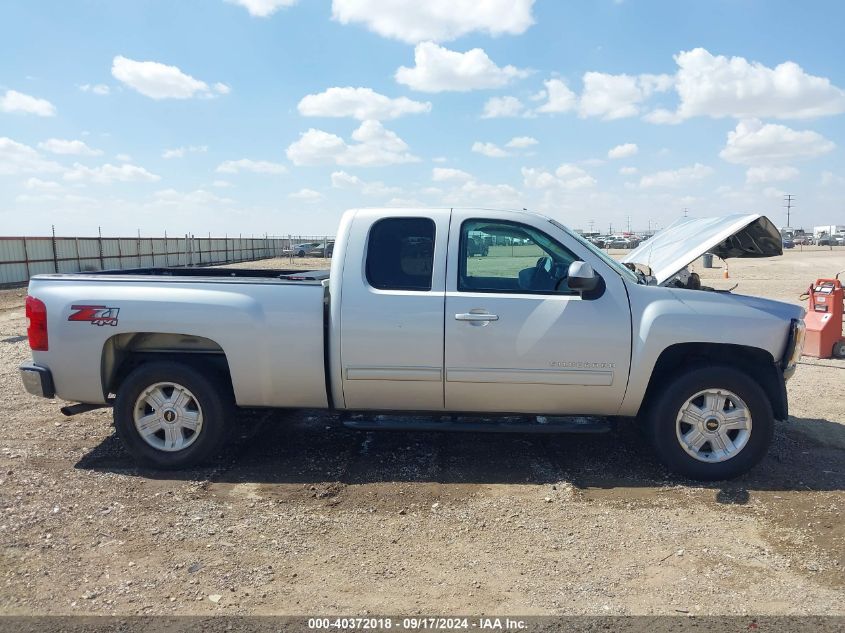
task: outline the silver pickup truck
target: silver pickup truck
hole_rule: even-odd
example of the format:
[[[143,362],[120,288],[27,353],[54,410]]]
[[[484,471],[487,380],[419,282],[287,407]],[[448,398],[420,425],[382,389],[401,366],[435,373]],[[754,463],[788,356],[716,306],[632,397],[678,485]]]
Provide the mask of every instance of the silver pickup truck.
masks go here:
[[[330,272],[211,269],[156,269],[34,276],[26,303],[33,362],[20,367],[22,379],[29,393],[81,403],[64,409],[71,413],[111,404],[118,435],[139,463],[160,468],[184,468],[214,456],[238,407],[335,409],[348,413],[347,424],[359,427],[536,432],[588,431],[608,429],[608,418],[631,418],[646,428],[659,458],[676,473],[699,479],[725,479],[744,473],[763,457],[772,439],[774,419],[787,419],[786,381],[794,370],[803,345],[803,310],[797,306],[704,288],[686,265],[706,251],[725,257],[757,257],[781,254],[780,235],[770,221],[759,214],[681,221],[640,245],[620,263],[557,222],[534,213],[448,208],[403,210],[360,209],[347,212],[341,221]]]

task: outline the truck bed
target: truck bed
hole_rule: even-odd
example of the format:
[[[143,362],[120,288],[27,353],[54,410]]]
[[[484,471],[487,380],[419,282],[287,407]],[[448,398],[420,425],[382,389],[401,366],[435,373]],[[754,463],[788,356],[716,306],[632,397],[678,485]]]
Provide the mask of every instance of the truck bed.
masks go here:
[[[101,281],[110,281],[131,282],[133,277],[139,277],[138,281],[178,281],[183,278],[193,283],[205,281],[216,283],[230,281],[240,281],[258,283],[290,283],[319,285],[323,281],[329,278],[329,270],[307,271],[303,270],[257,269],[210,267],[194,267],[190,268],[174,267],[151,267],[147,268],[96,271],[73,273],[60,273],[40,275],[40,277],[55,280],[76,280],[91,278]]]
[[[34,351],[33,361],[53,371],[57,395],[64,400],[95,403],[107,400],[109,379],[123,355],[136,352],[169,354],[180,351],[223,354],[229,369],[237,404],[244,406],[297,407],[328,407],[324,365],[325,305],[328,271],[304,271],[209,268],[146,268],[130,270],[38,275],[32,278],[28,292],[46,304],[49,323],[49,351]],[[109,322],[83,318],[92,309],[109,311]]]

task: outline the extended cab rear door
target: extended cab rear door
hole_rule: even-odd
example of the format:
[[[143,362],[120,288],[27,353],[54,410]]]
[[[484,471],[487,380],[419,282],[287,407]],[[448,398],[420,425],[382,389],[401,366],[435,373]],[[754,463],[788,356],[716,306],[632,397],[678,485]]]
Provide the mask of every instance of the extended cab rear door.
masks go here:
[[[349,240],[345,249],[340,296],[332,296],[332,302],[340,301],[340,358],[343,399],[346,409],[417,410],[443,410],[443,347],[446,262],[450,209],[430,210],[375,211],[361,210],[356,212],[348,230]]]
[[[445,409],[458,411],[578,414],[612,414],[618,412],[627,386],[631,349],[631,321],[629,304],[624,284],[618,273],[573,237],[540,216],[507,212],[453,209],[451,221],[445,316]],[[604,280],[604,292],[599,296],[583,297],[567,288],[565,279],[557,290],[554,275],[575,260],[587,261]],[[484,243],[486,250],[471,245]]]

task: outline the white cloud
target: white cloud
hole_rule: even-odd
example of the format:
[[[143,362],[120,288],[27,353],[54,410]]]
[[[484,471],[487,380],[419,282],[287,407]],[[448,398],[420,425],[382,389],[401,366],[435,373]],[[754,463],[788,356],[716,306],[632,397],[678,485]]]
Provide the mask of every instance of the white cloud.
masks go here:
[[[665,187],[677,187],[690,184],[710,176],[713,172],[712,168],[696,162],[693,166],[683,167],[676,170],[666,170],[643,176],[640,181],[639,186],[642,188]]]
[[[845,177],[836,174],[830,171],[823,171],[821,175],[821,184],[824,186],[828,186],[840,184],[845,184]]]
[[[413,198],[406,198],[396,197],[389,200],[386,204],[387,207],[392,208],[417,208],[426,207],[425,203]]]
[[[380,181],[376,181],[366,182],[359,178],[344,171],[336,171],[331,174],[331,183],[333,188],[342,189],[352,189],[360,191],[362,194],[370,196],[378,196],[395,195],[402,192],[401,188],[388,186]]]
[[[525,106],[518,98],[511,96],[503,96],[501,97],[492,97],[486,102],[481,116],[486,119],[493,118],[519,117],[524,110]]]
[[[287,157],[296,165],[314,165],[335,164],[343,166],[380,166],[416,162],[418,158],[409,153],[407,144],[395,133],[386,129],[377,121],[364,121],[352,134],[352,138],[356,143],[347,143],[339,136],[320,130],[312,128],[302,134],[299,139],[291,144],[286,151]]]
[[[545,89],[532,98],[539,101],[546,98],[546,102],[537,108],[537,112],[544,113],[560,113],[574,110],[577,104],[577,97],[562,79],[552,79],[544,81]]]
[[[616,146],[609,150],[607,156],[611,159],[617,159],[630,157],[637,154],[639,150],[638,146],[633,143],[624,143]]]
[[[821,183],[823,187],[828,187],[832,185],[845,185],[845,176],[840,176],[835,174],[831,171],[823,171],[821,178]]]
[[[172,188],[155,192],[154,197],[155,203],[168,207],[175,207],[181,210],[186,207],[199,207],[203,208],[212,205],[228,205],[234,203],[232,199],[220,197],[212,193],[202,189],[198,189],[192,192],[180,192]]]
[[[44,117],[50,117],[55,116],[56,112],[55,106],[47,100],[35,97],[13,90],[7,90],[4,95],[0,98],[0,112],[11,113],[16,113],[33,114]]]
[[[606,120],[610,120],[634,116],[640,114],[640,107],[654,92],[664,92],[672,87],[673,79],[670,75],[643,75],[633,76],[624,74],[614,75],[597,72],[588,72],[583,75],[584,88],[579,103],[579,114],[582,118],[596,116]]]
[[[203,81],[197,79],[183,72],[177,67],[151,61],[135,61],[119,55],[114,58],[111,72],[115,78],[143,95],[157,100],[166,99],[186,99],[196,97],[211,97],[214,93],[225,94],[229,92],[229,88],[225,84],[217,83],[211,88]]]
[[[630,176],[634,175],[638,173],[638,168],[630,166],[626,166],[619,169],[619,174],[625,176]]]
[[[478,153],[491,158],[501,158],[509,156],[509,153],[504,150],[493,143],[489,142],[483,142],[475,141],[471,147],[471,151]]]
[[[779,124],[764,124],[757,119],[741,120],[734,130],[728,133],[727,145],[720,153],[720,157],[729,162],[750,165],[764,165],[817,157],[834,150],[835,144],[814,131],[797,131]]]
[[[207,151],[208,147],[203,145],[204,146],[184,146],[176,148],[165,149],[161,154],[162,158],[166,159],[183,158],[188,153],[203,153]]]
[[[509,148],[522,149],[530,147],[538,144],[540,142],[538,140],[532,137],[528,136],[522,136],[518,137],[514,137],[504,145]]]
[[[217,179],[212,182],[212,186],[218,188],[228,188],[233,187],[233,184],[229,181],[222,179]]]
[[[350,188],[357,188],[362,185],[363,181],[358,177],[341,170],[331,173],[331,184],[333,188],[345,189]]]
[[[90,148],[87,144],[79,140],[68,140],[52,138],[37,144],[40,149],[56,154],[63,155],[94,156],[101,155],[103,151]]]
[[[56,162],[44,159],[38,151],[31,147],[13,140],[7,137],[0,137],[0,175],[13,175],[25,173],[48,173],[61,172],[64,168]]]
[[[472,175],[465,171],[453,168],[434,168],[432,171],[432,180],[436,182],[464,182],[475,179]]]
[[[664,108],[658,108],[647,113],[643,116],[643,120],[656,124],[673,125],[681,123],[683,119],[677,112],[671,111]]]
[[[526,187],[532,189],[544,189],[557,188],[565,190],[575,190],[595,187],[597,180],[584,170],[576,165],[570,164],[561,164],[554,173],[534,168],[522,168],[523,183]]]
[[[110,94],[110,86],[103,84],[84,84],[79,86],[79,90],[85,92],[89,92],[101,96],[105,96]]]
[[[682,119],[696,116],[750,118],[770,117],[779,118],[806,118],[845,113],[845,91],[831,84],[829,79],[807,74],[798,64],[788,61],[773,68],[739,57],[714,56],[702,47],[679,53],[675,58],[679,68],[677,75],[677,89],[680,99],[678,114]]]
[[[493,184],[485,183],[474,180],[469,180],[458,187],[446,193],[444,200],[449,204],[472,206],[479,205],[502,208],[523,208],[523,197],[520,192],[511,185],[503,184]]]
[[[227,160],[217,166],[216,173],[226,173],[235,174],[243,171],[262,174],[282,174],[287,172],[287,168],[281,164],[268,161],[247,159],[246,158],[237,160]]]
[[[46,181],[33,177],[29,177],[23,184],[24,187],[29,190],[48,191],[55,191],[60,190],[64,187],[60,183],[53,181]]]
[[[530,72],[510,65],[502,67],[497,66],[481,48],[472,49],[464,53],[450,50],[431,42],[422,42],[415,47],[415,64],[414,68],[400,67],[395,74],[396,81],[419,91],[435,93],[445,91],[465,92],[477,89],[498,88],[506,85],[516,78],[526,77]]]
[[[394,119],[407,114],[425,113],[431,111],[431,103],[412,100],[406,97],[390,98],[376,92],[369,88],[357,87],[332,87],[321,93],[306,95],[298,104],[298,112],[304,116],[333,117],[351,117],[361,120],[385,120]]]
[[[252,17],[268,17],[283,8],[287,8],[296,4],[299,0],[225,0],[229,3],[244,7]]]
[[[449,41],[473,32],[483,32],[494,36],[504,34],[516,35],[523,33],[533,24],[532,9],[534,0],[443,0],[332,0],[332,18],[343,24],[360,23],[379,35],[413,44],[428,40],[437,41]]]
[[[116,160],[123,162],[129,162],[133,159],[132,158],[129,154],[124,153],[120,153],[115,156]]]
[[[307,188],[303,188],[298,191],[288,195],[289,198],[301,201],[308,204],[313,204],[319,202],[324,199],[324,195],[315,190]]]
[[[142,167],[126,163],[116,166],[108,163],[98,167],[92,168],[76,163],[73,168],[65,172],[64,179],[70,182],[78,182],[87,181],[105,184],[116,182],[157,182],[161,177],[148,171]]]
[[[764,166],[760,167],[751,167],[746,172],[746,182],[749,184],[757,184],[790,180],[796,178],[800,173],[798,169],[789,166],[783,167]]]

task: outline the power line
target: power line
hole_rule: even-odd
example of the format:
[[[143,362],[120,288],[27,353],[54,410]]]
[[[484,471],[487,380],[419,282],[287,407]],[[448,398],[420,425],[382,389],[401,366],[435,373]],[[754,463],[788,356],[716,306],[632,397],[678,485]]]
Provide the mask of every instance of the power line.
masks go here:
[[[790,216],[792,207],[794,206],[793,201],[794,203],[795,196],[791,194],[785,194],[784,197],[785,204],[783,205],[787,210],[787,222],[786,227],[789,228],[791,227],[790,220]]]

